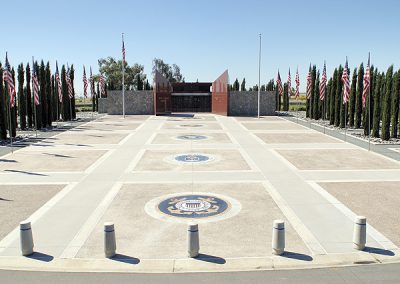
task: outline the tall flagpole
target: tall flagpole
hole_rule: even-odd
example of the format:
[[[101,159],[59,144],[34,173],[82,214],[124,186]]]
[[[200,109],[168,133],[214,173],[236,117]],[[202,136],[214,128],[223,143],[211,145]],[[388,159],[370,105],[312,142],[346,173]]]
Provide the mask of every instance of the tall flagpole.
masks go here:
[[[369,70],[369,80],[368,97],[368,149],[370,152],[370,145],[371,127],[370,125],[371,121],[371,108],[370,110],[371,99],[370,94],[371,96],[371,78],[370,73],[371,75],[370,69]],[[369,51],[368,62],[368,67],[369,69],[370,67],[370,53]]]
[[[122,100],[123,114],[123,118],[125,118],[125,91],[124,82],[125,64],[125,57],[123,54],[122,67]],[[123,49],[124,47],[124,33],[122,33],[122,37]],[[125,52],[124,50],[123,52]]]
[[[258,104],[257,117],[260,118],[260,91],[261,87],[260,82],[260,78],[261,62],[261,32],[259,35],[259,68],[258,73],[259,77],[258,84]]]
[[[35,116],[35,132],[37,138],[37,116],[35,100],[34,87],[33,76],[34,78],[34,72],[33,72],[31,80],[32,82],[33,99],[34,110]],[[34,64],[34,58],[32,55],[32,70],[35,71]]]

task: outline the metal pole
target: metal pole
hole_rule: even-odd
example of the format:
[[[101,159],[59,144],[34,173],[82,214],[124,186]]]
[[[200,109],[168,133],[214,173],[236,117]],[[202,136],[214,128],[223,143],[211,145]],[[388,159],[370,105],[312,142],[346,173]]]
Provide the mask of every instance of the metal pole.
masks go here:
[[[258,110],[257,117],[260,118],[260,91],[261,87],[260,82],[260,78],[261,62],[261,32],[259,35],[259,69],[258,76],[259,74],[258,83]]]
[[[122,63],[122,100],[123,114],[123,118],[125,118],[125,95],[124,78],[125,68],[124,63],[125,63],[123,58]],[[122,41],[124,44],[124,33],[122,33]]]
[[[34,95],[34,87],[33,76],[31,76],[32,86],[33,102],[34,108],[35,124],[35,133],[37,139],[37,118],[36,107]],[[32,55],[32,70],[34,70],[34,58]]]
[[[323,108],[323,132],[325,135],[325,115],[326,101],[325,97],[324,96],[324,100],[323,103],[324,101]]]
[[[346,141],[347,133],[347,125],[346,118],[347,120],[346,109],[347,103],[344,104],[344,109],[345,123],[345,134],[344,141]]]
[[[368,96],[368,149],[370,152],[370,147],[371,125],[370,127],[371,119],[371,111],[370,107],[371,99],[371,77],[369,72],[369,77],[370,83],[369,81]],[[369,54],[368,65],[370,64],[370,52]],[[368,67],[370,67],[369,65]],[[370,73],[370,70],[369,71]]]
[[[11,150],[13,154],[13,147],[12,130],[12,120],[11,103],[11,94],[9,94],[9,130],[10,140]]]

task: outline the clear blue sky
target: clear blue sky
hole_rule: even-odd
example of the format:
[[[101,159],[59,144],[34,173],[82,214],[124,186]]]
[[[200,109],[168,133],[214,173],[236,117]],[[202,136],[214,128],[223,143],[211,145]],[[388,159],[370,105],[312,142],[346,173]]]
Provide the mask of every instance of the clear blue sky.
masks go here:
[[[396,0],[346,0],[326,1],[320,0],[306,1],[206,0],[191,1],[177,0],[105,1],[83,0],[55,1],[45,0],[29,1],[15,0],[1,2],[2,25],[0,51],[0,60],[4,62],[5,51],[8,51],[10,63],[16,68],[17,64],[30,61],[32,57],[49,60],[54,72],[56,59],[60,64],[73,63],[76,67],[76,92],[82,94],[82,65],[92,66],[94,73],[98,71],[97,59],[109,56],[121,58],[121,32],[125,33],[126,56],[129,64],[139,63],[144,65],[146,74],[150,77],[153,57],[161,58],[167,63],[179,65],[186,81],[212,81],[228,68],[231,84],[237,77],[241,81],[245,76],[248,87],[258,83],[258,63],[259,33],[262,33],[262,55],[261,78],[263,83],[276,76],[279,67],[282,79],[286,82],[288,67],[292,69],[292,85],[296,66],[298,66],[301,80],[301,91],[305,91],[305,79],[310,61],[322,70],[323,60],[327,62],[328,77],[332,74],[334,66],[344,63],[347,54],[351,70],[367,59],[368,51],[372,56],[372,63],[382,71],[392,64],[398,69],[400,64],[400,1]]]

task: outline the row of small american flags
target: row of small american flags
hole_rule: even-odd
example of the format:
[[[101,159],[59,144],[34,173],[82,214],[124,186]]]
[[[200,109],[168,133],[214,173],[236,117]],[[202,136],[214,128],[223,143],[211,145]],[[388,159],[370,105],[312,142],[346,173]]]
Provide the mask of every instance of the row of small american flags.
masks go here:
[[[347,57],[341,80],[343,84],[343,104],[347,104],[349,100],[350,96],[350,83],[348,63]],[[368,56],[368,61],[365,73],[363,79],[364,84],[362,96],[362,104],[364,108],[365,108],[370,86],[370,56]],[[325,96],[327,80],[326,67],[326,63],[324,63],[322,75],[320,82],[320,91],[319,96],[321,101],[325,101]],[[310,63],[309,70],[307,75],[306,98],[309,99],[311,98],[311,88],[312,82],[311,65]],[[283,97],[283,90],[282,81],[278,69],[278,73],[276,82],[279,95]],[[299,88],[300,82],[299,77],[298,70],[296,70],[296,74],[295,81],[296,85],[295,94],[295,98],[298,99],[299,95]],[[289,95],[291,95],[291,79],[290,68],[289,68],[287,84],[288,90]]]

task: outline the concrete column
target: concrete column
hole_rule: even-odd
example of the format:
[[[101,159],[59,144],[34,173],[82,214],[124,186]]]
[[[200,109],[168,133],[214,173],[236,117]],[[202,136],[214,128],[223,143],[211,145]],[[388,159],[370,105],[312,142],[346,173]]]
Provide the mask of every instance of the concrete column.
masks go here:
[[[198,224],[192,223],[192,222],[188,224],[188,256],[192,258],[197,257],[199,253],[199,239]]]
[[[353,248],[359,250],[364,250],[366,242],[366,217],[362,216],[356,216],[354,225],[353,240]]]
[[[112,258],[116,253],[116,242],[115,235],[114,224],[112,223],[106,222],[108,223],[104,223],[104,247],[105,257],[108,258]]]
[[[274,220],[273,224],[272,239],[272,253],[275,255],[282,255],[284,251],[285,247],[285,234],[284,221],[282,220]]]
[[[21,251],[23,256],[27,256],[33,254],[34,243],[33,242],[33,237],[32,233],[31,224],[29,221],[24,221],[20,223],[20,243]]]

